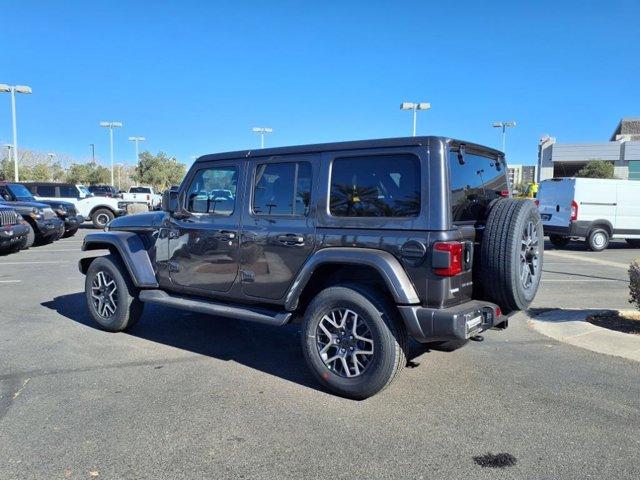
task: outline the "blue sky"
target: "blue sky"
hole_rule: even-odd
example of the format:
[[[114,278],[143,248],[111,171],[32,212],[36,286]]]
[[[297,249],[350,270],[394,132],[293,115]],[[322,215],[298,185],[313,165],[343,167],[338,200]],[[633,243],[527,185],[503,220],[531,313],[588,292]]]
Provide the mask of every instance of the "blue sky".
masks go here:
[[[499,148],[499,131],[490,127],[496,120],[517,120],[518,126],[508,132],[507,151],[510,163],[535,163],[539,136],[550,133],[563,142],[606,141],[622,116],[640,116],[640,27],[640,1],[471,2],[287,1],[253,2],[157,1],[141,2],[2,1],[0,83],[31,85],[34,94],[18,97],[19,144],[24,147],[70,154],[78,160],[87,160],[93,142],[100,160],[108,160],[108,134],[97,125],[102,120],[120,120],[125,127],[116,132],[116,161],[134,162],[134,150],[128,136],[147,136],[144,148],[164,151],[188,163],[193,155],[254,147],[259,144],[250,127],[271,126],[276,131],[266,140],[269,146],[410,135],[411,113],[398,110],[401,101],[431,101],[432,110],[418,114],[418,133],[447,135]],[[11,140],[10,95],[0,94],[0,144]]]

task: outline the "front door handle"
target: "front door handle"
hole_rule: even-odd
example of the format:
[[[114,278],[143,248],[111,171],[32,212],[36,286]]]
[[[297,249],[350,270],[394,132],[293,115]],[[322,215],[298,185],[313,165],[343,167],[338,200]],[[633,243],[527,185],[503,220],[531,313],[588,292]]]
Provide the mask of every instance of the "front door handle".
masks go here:
[[[291,234],[287,234],[279,235],[276,237],[279,242],[283,244],[288,246],[293,245],[304,245],[304,236],[302,235],[289,233]]]

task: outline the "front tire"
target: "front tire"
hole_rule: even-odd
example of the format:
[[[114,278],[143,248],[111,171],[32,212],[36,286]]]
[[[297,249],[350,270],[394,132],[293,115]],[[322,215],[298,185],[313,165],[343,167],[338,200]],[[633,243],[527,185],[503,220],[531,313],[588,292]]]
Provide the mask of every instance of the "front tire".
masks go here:
[[[113,332],[119,332],[130,328],[137,323],[142,314],[143,304],[138,298],[138,292],[131,280],[125,267],[119,258],[113,255],[96,258],[90,265],[87,272],[85,282],[85,294],[89,311],[92,318],[102,329]]]
[[[381,299],[381,293],[351,285],[329,287],[320,292],[312,301],[306,310],[302,328],[302,348],[307,365],[318,381],[333,393],[352,399],[365,399],[379,392],[388,386],[406,363],[405,349],[407,336],[404,326],[390,302]]]
[[[93,212],[91,218],[92,218],[92,222],[95,228],[102,230],[109,222],[115,218],[114,213],[110,210],[106,208],[101,208]]]
[[[27,224],[29,230],[28,230],[26,238],[23,249],[27,249],[33,246],[35,242],[36,236],[35,237],[35,232],[31,224]]]
[[[64,232],[63,238],[67,238],[72,237],[77,233],[78,229],[78,227],[76,227]]]
[[[569,243],[570,241],[570,237],[567,237],[559,235],[550,235],[549,238],[551,243],[557,248],[562,248],[566,247]]]
[[[600,227],[596,227],[590,231],[586,239],[589,250],[596,252],[602,251],[606,249],[609,243],[610,238],[609,233],[606,229]]]

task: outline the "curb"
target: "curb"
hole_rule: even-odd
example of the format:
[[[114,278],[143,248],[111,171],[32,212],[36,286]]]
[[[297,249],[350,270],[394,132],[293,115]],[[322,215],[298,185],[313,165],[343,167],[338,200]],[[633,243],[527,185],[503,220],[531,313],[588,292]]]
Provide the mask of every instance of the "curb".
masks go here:
[[[568,344],[596,352],[640,362],[640,336],[615,331],[594,325],[586,321],[585,317],[603,310],[553,310],[528,319],[528,323],[533,329],[544,335]]]

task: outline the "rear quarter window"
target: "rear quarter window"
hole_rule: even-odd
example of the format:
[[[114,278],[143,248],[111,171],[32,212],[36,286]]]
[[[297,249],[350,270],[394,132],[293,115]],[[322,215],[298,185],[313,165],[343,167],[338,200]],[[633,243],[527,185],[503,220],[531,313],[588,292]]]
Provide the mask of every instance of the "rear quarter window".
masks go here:
[[[415,155],[407,154],[377,155],[337,158],[333,162],[331,171],[330,210],[331,215],[342,217],[414,217],[419,215],[421,202],[420,191],[420,161]]]
[[[452,222],[458,222],[477,221],[485,218],[487,206],[492,201],[503,196],[508,190],[508,180],[505,166],[497,159],[467,152],[464,156],[464,164],[460,163],[457,152],[452,151],[449,155]]]

